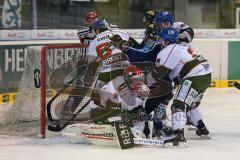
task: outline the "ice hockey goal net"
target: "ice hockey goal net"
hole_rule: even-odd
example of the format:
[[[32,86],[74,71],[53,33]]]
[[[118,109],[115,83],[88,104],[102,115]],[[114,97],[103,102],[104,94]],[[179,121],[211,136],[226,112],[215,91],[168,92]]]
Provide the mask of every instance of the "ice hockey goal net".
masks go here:
[[[46,105],[50,99],[64,87],[73,76],[71,73],[74,73],[75,68],[80,65],[86,64],[88,60],[86,59],[87,46],[74,44],[72,45],[60,45],[38,46],[34,46],[28,47],[27,52],[27,56],[25,62],[24,70],[21,81],[19,87],[16,99],[13,105],[8,107],[5,109],[0,111],[0,135],[27,136],[39,136],[44,138],[46,134]],[[65,94],[61,94],[62,97],[66,96]]]

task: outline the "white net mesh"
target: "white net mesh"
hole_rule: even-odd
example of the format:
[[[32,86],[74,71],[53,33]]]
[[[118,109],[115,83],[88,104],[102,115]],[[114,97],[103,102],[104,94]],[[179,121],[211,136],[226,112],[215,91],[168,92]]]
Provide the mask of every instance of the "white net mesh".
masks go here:
[[[4,111],[1,112],[0,123],[0,134],[15,135],[27,135],[25,136],[40,134],[40,95],[41,91],[40,88],[36,88],[34,85],[34,69],[40,69],[41,65],[40,54],[41,56],[41,47],[37,48],[29,48],[28,51],[26,60],[25,64],[25,68],[22,77],[18,91],[16,99],[13,105],[9,107]]]

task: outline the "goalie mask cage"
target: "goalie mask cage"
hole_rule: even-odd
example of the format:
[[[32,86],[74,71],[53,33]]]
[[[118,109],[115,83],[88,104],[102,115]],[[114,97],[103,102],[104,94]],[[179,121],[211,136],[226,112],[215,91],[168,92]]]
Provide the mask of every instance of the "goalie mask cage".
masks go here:
[[[86,54],[88,46],[84,45],[72,44],[70,45],[59,45],[37,46],[31,46],[27,48],[27,55],[25,61],[24,70],[19,86],[16,99],[13,105],[7,107],[0,111],[0,135],[15,136],[19,136],[23,137],[28,136],[39,137],[44,138],[46,134],[46,105],[49,100],[65,85],[64,82],[69,80],[66,80],[66,75],[70,80],[73,76],[72,77],[70,73],[75,70],[76,65],[81,65],[82,62],[86,63],[89,60],[86,58]]]

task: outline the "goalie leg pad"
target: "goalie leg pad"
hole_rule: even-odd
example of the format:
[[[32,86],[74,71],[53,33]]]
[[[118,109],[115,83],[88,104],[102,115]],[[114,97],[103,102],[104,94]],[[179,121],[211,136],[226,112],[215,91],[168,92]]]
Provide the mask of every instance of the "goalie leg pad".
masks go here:
[[[113,146],[117,147],[118,145],[117,141],[117,137],[113,127],[110,125],[102,125],[90,124],[76,123],[78,124],[73,124],[66,127],[62,132],[62,136],[66,138],[72,143],[88,144],[105,146],[109,146],[113,147]]]

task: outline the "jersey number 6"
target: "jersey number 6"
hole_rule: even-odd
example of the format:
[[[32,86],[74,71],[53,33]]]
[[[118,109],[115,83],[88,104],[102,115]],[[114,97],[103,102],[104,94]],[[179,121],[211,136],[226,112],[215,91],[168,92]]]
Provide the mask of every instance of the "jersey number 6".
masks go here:
[[[99,57],[103,60],[104,60],[112,54],[112,50],[110,48],[111,44],[108,42],[104,43],[103,43],[99,45],[96,47],[96,51]]]

